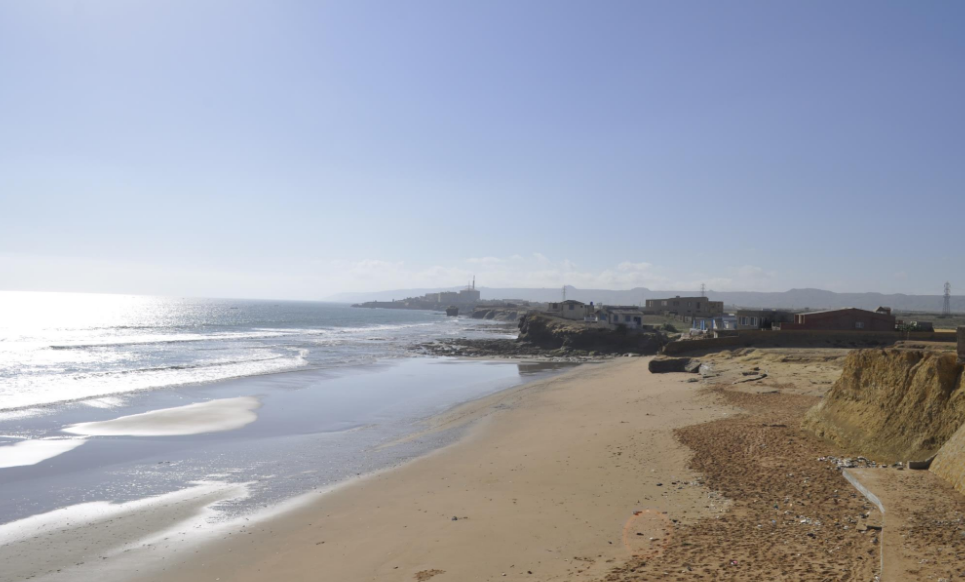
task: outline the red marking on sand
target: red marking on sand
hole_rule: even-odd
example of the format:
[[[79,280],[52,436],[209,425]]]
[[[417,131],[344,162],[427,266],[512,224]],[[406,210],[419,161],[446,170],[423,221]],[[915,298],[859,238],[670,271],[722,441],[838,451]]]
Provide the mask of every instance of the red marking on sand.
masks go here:
[[[665,513],[657,510],[646,509],[634,511],[632,516],[628,519],[623,528],[622,540],[625,547],[630,554],[635,557],[652,557],[663,551],[667,546],[672,536],[673,530],[673,524]]]

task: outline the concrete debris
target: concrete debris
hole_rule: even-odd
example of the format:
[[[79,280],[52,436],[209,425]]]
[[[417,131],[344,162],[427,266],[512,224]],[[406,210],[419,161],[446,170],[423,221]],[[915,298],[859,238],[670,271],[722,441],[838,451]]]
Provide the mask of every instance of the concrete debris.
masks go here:
[[[875,468],[879,466],[876,462],[861,456],[854,458],[839,458],[832,456],[823,456],[816,459],[820,462],[828,462],[834,464],[838,469],[853,468]],[[896,463],[897,467],[901,463]]]

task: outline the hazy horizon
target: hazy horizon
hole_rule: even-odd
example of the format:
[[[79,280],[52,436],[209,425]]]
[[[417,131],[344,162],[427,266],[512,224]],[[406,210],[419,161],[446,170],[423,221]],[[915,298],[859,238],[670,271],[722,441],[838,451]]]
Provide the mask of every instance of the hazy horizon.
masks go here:
[[[125,297],[218,300],[340,303],[345,304],[375,300],[382,301],[419,297],[426,293],[466,288],[459,285],[392,289],[383,289],[372,291],[346,291],[315,298],[289,298],[265,296],[245,296],[237,295],[205,296],[185,294],[161,294],[102,291],[74,291],[11,289],[0,289],[0,293],[84,295],[113,295]],[[751,297],[764,296],[780,297],[787,294],[802,293],[832,294],[847,297],[862,295],[903,296],[928,303],[913,310],[940,313],[942,294],[928,294],[884,293],[874,290],[841,292],[811,287],[804,287],[770,291],[704,289],[706,294],[712,298],[729,297],[746,294]],[[636,287],[624,288],[584,288],[567,285],[568,297],[593,302],[592,295],[598,292],[619,297],[640,291],[647,291],[645,295],[627,299],[626,304],[637,304],[649,298],[677,295],[700,295],[700,289],[684,289]],[[532,301],[556,301],[561,292],[560,287],[494,287],[477,285],[484,301],[521,299]],[[952,313],[965,312],[965,294],[951,293]],[[796,307],[771,300],[768,305],[747,304],[740,307]],[[523,297],[512,296],[512,291],[523,291]],[[828,307],[819,303],[813,304],[818,307]],[[933,300],[935,305],[926,302]],[[900,306],[896,309],[908,309]]]
[[[699,289],[765,291],[811,288],[835,291],[940,295],[947,280],[956,294],[965,290],[965,253],[958,234],[965,209],[965,146],[963,5],[878,2],[784,4],[615,2],[600,6],[567,2],[343,2],[70,2],[41,0],[0,4],[0,124],[0,208],[0,289],[213,297],[317,300],[344,292],[460,286],[473,277],[483,287]]]

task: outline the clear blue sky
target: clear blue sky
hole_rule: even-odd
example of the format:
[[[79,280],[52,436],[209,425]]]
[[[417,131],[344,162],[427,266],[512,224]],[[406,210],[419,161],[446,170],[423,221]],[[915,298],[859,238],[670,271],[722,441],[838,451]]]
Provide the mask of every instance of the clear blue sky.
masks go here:
[[[316,299],[339,291],[460,284],[475,272],[482,285],[684,288],[781,290],[807,286],[852,291],[939,293],[945,279],[965,293],[965,4],[958,2],[710,2],[416,1],[79,1],[9,0],[0,11],[0,288]]]

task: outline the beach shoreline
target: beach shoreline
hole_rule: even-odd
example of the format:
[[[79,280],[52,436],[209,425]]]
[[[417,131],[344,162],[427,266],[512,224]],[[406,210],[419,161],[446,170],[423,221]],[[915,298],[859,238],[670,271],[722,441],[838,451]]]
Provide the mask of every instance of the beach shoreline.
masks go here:
[[[71,405],[50,415],[29,418],[7,427],[6,464],[0,483],[0,580],[126,580],[131,558],[139,565],[165,553],[157,545],[175,535],[180,547],[195,546],[243,520],[256,521],[298,505],[318,494],[358,481],[358,477],[392,468],[458,439],[460,430],[440,430],[413,438],[404,437],[423,430],[425,420],[466,403],[558,372],[571,366],[531,362],[496,362],[417,357],[334,371],[303,371],[259,376],[173,390],[160,390],[116,403],[114,407]]]
[[[271,504],[250,503],[259,484],[207,482],[147,501],[76,509],[104,513],[79,526],[67,511],[24,521],[30,543],[0,531],[0,580],[89,581],[346,580],[517,580],[611,582],[705,578],[803,580],[871,580],[879,560],[875,529],[854,527],[877,517],[826,458],[848,454],[800,429],[800,420],[839,374],[844,350],[776,350],[740,350],[705,356],[705,374],[649,373],[649,357],[617,358],[486,394],[422,418],[420,429],[351,454],[366,457],[400,449],[422,453],[394,456],[395,462]],[[486,371],[459,360],[440,363],[447,378]],[[226,520],[218,512],[241,499],[251,510]],[[265,475],[277,484],[302,475]]]
[[[237,524],[211,543],[169,554],[158,569],[128,573],[134,580],[260,580],[269,577],[290,580],[443,580],[524,578],[533,580],[594,579],[635,556],[658,553],[672,534],[675,523],[685,523],[726,511],[726,501],[717,499],[686,466],[691,453],[674,439],[674,429],[727,416],[735,411],[717,404],[678,374],[652,375],[647,372],[647,358],[625,358],[602,364],[586,365],[560,375],[519,386],[463,404],[427,420],[427,432],[469,426],[462,438],[429,454],[340,487],[252,525]],[[175,555],[195,551],[186,560]]]

